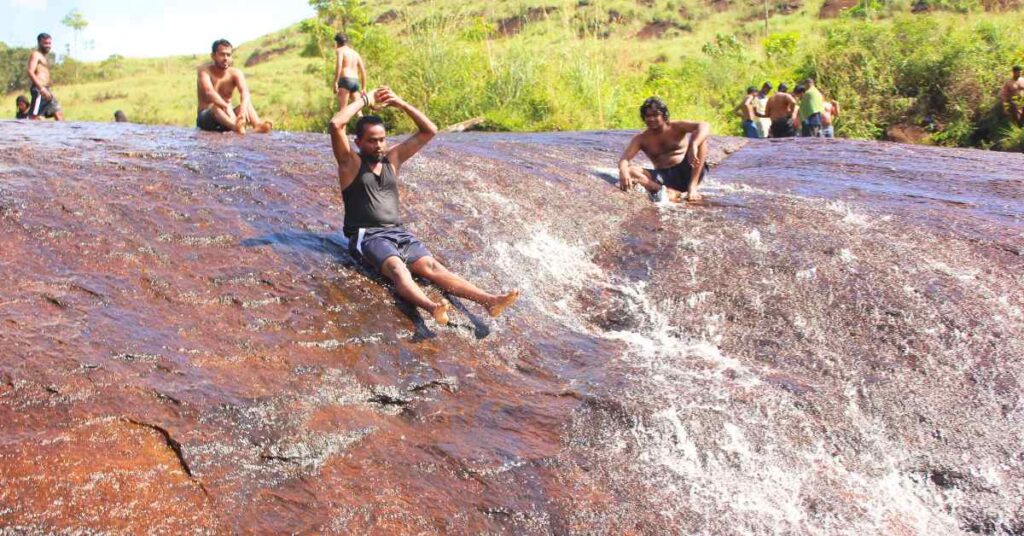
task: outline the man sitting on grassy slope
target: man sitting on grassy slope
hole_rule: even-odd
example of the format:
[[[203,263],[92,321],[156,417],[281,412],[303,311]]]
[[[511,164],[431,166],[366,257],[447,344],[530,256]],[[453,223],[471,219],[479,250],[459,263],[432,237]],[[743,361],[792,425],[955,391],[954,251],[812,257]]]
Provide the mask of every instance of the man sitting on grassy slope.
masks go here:
[[[354,102],[348,104],[333,117],[329,126],[333,151],[338,164],[338,174],[345,210],[343,231],[349,240],[349,251],[353,258],[363,261],[393,281],[399,296],[415,305],[428,311],[440,325],[448,324],[451,304],[443,298],[437,301],[430,299],[413,279],[413,275],[424,278],[450,293],[476,302],[486,307],[491,316],[496,317],[519,297],[516,289],[503,295],[490,294],[447,270],[416,237],[401,227],[398,180],[401,166],[435,136],[438,127],[421,112],[384,86],[375,90],[373,95],[363,94]],[[418,132],[392,148],[388,147],[385,127],[381,118],[371,115],[360,118],[356,125],[355,143],[359,151],[353,151],[346,133],[346,125],[362,107],[376,104],[381,108],[391,106],[402,110],[417,126]]]
[[[635,184],[639,184],[646,189],[652,201],[658,202],[667,199],[674,202],[681,202],[685,191],[687,200],[693,202],[701,200],[698,188],[707,172],[708,138],[710,134],[710,126],[707,122],[670,121],[667,105],[657,97],[650,97],[640,106],[640,113],[647,126],[646,130],[633,138],[619,160],[620,188],[626,192]],[[631,160],[642,150],[654,165],[654,169],[646,169],[631,164]]]
[[[211,56],[213,61],[198,68],[197,75],[198,110],[196,126],[202,130],[220,132],[232,131],[245,135],[247,125],[252,127],[256,132],[265,133],[272,131],[272,123],[260,119],[253,105],[250,93],[244,76],[240,70],[231,66],[233,50],[232,44],[223,38],[213,42]],[[232,95],[237,88],[240,98],[240,105],[232,109],[231,104]]]
[[[1024,90],[1024,79],[1021,66],[1014,66],[1012,72],[1012,76],[1003,86],[1000,93],[1002,103],[1012,122],[1019,127],[1024,127]]]

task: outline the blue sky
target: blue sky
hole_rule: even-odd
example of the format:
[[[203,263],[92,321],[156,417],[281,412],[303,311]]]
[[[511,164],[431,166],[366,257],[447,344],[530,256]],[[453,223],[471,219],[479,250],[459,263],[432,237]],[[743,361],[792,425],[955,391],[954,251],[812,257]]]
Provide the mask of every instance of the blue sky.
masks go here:
[[[90,25],[79,34],[76,58],[89,61],[104,59],[115,53],[129,57],[154,57],[184,54],[208,54],[210,43],[222,37],[238,44],[280,29],[314,15],[306,0],[6,0],[0,0],[0,40],[11,46],[35,47],[35,35],[44,31],[53,35],[55,51],[63,54],[66,45],[74,41],[74,32],[59,22],[73,9],[78,8]]]

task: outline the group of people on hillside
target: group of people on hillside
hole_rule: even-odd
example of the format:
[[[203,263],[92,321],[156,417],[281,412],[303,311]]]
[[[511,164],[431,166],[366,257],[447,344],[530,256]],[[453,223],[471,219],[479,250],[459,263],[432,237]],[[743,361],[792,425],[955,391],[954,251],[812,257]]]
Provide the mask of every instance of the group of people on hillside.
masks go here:
[[[773,85],[766,81],[759,90],[753,86],[749,87],[743,100],[735,109],[742,119],[741,126],[746,138],[780,138],[800,136],[834,138],[834,120],[840,116],[839,103],[833,99],[826,99],[816,86],[813,79],[808,78],[790,94],[788,84],[781,83],[773,96]]]

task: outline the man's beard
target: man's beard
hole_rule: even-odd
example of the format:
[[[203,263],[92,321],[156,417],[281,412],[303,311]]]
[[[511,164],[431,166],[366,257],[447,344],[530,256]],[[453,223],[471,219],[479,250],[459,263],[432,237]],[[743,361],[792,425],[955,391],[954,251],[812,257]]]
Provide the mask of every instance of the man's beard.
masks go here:
[[[374,152],[372,153],[364,153],[363,158],[370,162],[375,163],[380,162],[383,158],[384,155],[379,153]]]

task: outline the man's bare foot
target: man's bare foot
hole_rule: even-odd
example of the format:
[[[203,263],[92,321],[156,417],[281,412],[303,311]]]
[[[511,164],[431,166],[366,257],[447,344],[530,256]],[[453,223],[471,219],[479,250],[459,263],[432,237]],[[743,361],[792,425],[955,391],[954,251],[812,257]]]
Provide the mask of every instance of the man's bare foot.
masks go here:
[[[683,194],[675,190],[666,187],[667,193],[667,198],[670,202],[677,203],[681,203],[684,199]]]
[[[499,297],[496,303],[488,307],[488,312],[492,318],[500,316],[505,309],[512,304],[519,298],[520,294],[518,290],[513,290],[503,296]]]
[[[451,303],[446,299],[441,299],[439,304],[431,313],[436,322],[441,325],[447,325],[449,322],[449,318],[448,314],[451,308]]]
[[[702,200],[703,199],[702,195],[696,192],[692,192],[688,194],[687,199],[690,202],[698,202]]]
[[[264,121],[254,126],[255,132],[260,133],[268,133],[272,131],[273,123],[270,121]]]
[[[238,118],[235,123],[235,132],[241,135],[246,135],[246,129],[245,122],[244,118]]]

